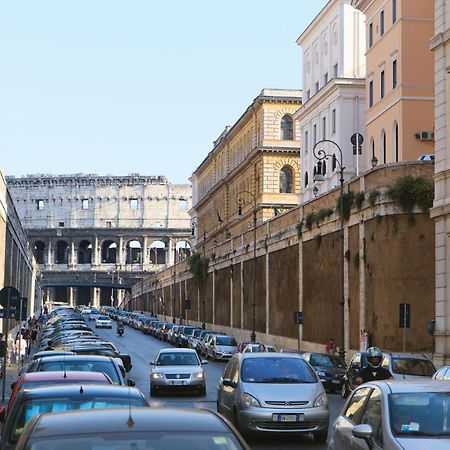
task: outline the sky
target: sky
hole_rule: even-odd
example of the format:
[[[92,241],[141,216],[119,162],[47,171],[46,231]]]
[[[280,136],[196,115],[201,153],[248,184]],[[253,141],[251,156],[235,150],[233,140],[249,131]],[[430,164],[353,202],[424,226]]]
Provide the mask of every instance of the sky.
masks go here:
[[[0,5],[0,168],[5,175],[23,176],[29,174],[70,174],[79,173],[125,175],[132,173],[167,176],[172,183],[187,183],[190,175],[212,149],[212,143],[228,124],[232,126],[263,88],[301,89],[301,51],[295,41],[328,0],[285,0],[279,3],[272,0],[38,0],[1,0]]]

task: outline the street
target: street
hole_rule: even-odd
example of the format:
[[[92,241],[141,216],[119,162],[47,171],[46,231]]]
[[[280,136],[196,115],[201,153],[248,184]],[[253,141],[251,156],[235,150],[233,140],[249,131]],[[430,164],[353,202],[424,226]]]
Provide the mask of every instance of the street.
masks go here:
[[[126,326],[124,336],[120,338],[115,331],[116,324],[113,322],[113,330],[94,329],[100,337],[115,344],[120,351],[131,355],[133,367],[129,377],[136,381],[136,386],[149,398],[149,375],[150,371],[149,362],[155,359],[160,349],[170,347],[170,344],[158,340],[141,332]],[[216,411],[216,387],[226,363],[209,361],[206,367],[207,377],[207,397],[196,397],[189,394],[165,395],[150,400],[152,406],[161,406],[206,408]],[[265,434],[263,437],[249,442],[251,448],[255,450],[264,449],[269,450],[296,449],[301,445],[303,449],[325,449],[326,445],[313,442],[312,436],[306,436],[298,438],[281,437],[277,435],[268,438]],[[330,427],[344,403],[343,399],[337,394],[329,394],[329,401],[331,418]],[[92,320],[89,326],[94,327]]]

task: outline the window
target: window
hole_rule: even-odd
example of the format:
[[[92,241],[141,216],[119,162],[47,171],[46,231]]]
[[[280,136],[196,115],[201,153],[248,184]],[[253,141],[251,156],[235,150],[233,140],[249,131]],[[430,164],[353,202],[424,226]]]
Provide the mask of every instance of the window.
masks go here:
[[[393,89],[395,89],[397,85],[397,60],[394,60],[392,63],[392,83]]]
[[[89,207],[89,200],[87,199],[83,199],[82,202],[82,208],[83,210],[87,210]]]
[[[323,117],[322,120],[322,139],[326,139],[326,117]]]
[[[373,45],[373,25],[374,24],[370,23],[368,29],[368,45],[370,49]]]
[[[369,107],[372,107],[373,105],[373,81],[372,79],[369,83]]]
[[[384,11],[381,11],[380,14],[380,35],[383,36],[385,31],[384,22]]]
[[[396,0],[392,0],[392,23],[394,24],[396,22],[397,18],[397,2]]]
[[[36,200],[36,206],[38,210],[43,210],[44,208],[44,201],[43,199],[40,199]]]
[[[333,109],[332,112],[332,132],[333,134],[336,133],[336,109]]]
[[[348,418],[348,419],[355,424],[358,424],[363,411],[363,407],[368,396],[371,390],[370,388],[361,388],[356,390],[351,399],[343,415]]]
[[[325,86],[328,82],[328,73],[329,72],[325,73],[324,78],[324,84]]]
[[[188,203],[186,199],[179,199],[178,204],[179,209],[183,210],[187,210],[188,208]]]
[[[108,228],[112,228],[112,221],[106,221],[106,227]]]
[[[307,187],[309,183],[308,176],[308,172],[305,172],[304,183],[305,187]]]
[[[399,148],[398,129],[398,123],[396,122],[394,126],[394,157],[396,162],[400,161],[399,160]]]
[[[386,154],[386,134],[384,130],[382,130],[381,142],[382,150],[382,162],[384,165],[387,161]]]
[[[315,84],[315,92],[317,93],[319,90],[319,84],[318,80]]]
[[[293,140],[293,120],[291,116],[287,115],[285,115],[281,120],[281,139],[284,140]]]
[[[371,394],[363,412],[360,423],[363,424],[367,424],[371,426],[373,431],[372,437],[381,447],[383,442],[382,425],[382,416],[381,397],[381,393],[379,389],[374,389]]]
[[[338,77],[338,63],[336,63],[333,67],[333,75],[335,78]]]
[[[135,198],[131,198],[130,201],[130,207],[132,210],[136,210],[138,205],[138,200]]]
[[[304,137],[304,148],[305,152],[308,152],[308,144],[309,146],[308,140],[309,136],[307,135],[309,135],[308,131],[306,131]]]
[[[279,189],[280,193],[292,193],[293,181],[293,172],[292,168],[288,166],[284,166],[281,170],[280,172],[280,176]]]
[[[383,69],[380,74],[380,98],[384,98],[385,90],[385,73]]]
[[[316,123],[313,127],[313,145],[315,145],[317,141],[317,127]]]
[[[59,225],[58,226],[62,228],[63,226],[64,228],[65,223],[63,222],[59,222]]]

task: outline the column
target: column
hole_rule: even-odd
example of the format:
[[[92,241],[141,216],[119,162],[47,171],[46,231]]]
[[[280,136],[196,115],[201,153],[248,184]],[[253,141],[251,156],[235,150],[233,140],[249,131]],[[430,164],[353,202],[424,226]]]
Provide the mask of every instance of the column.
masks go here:
[[[344,256],[343,260],[344,266],[344,326],[344,341],[345,349],[349,350],[350,338],[350,324],[349,297],[349,261]],[[349,227],[344,225],[344,251],[348,250],[349,234]]]
[[[234,326],[233,317],[234,311],[234,307],[233,303],[234,299],[233,292],[233,260],[231,257],[231,265],[229,269],[230,283],[230,327],[233,328]]]
[[[53,262],[52,251],[53,251],[52,247],[52,239],[49,239],[48,244],[47,262],[48,265],[52,265],[54,261]]]
[[[75,254],[75,245],[74,241],[71,241],[70,254],[70,267],[72,268],[74,267],[76,263]]]
[[[174,264],[174,243],[172,239],[170,239],[169,238],[168,243],[166,258],[166,264],[169,265],[169,266]]]
[[[359,225],[359,290],[359,327],[360,331],[366,329],[366,304],[365,289],[366,287],[365,272],[366,274],[364,260],[365,262],[365,256],[364,252],[365,248],[364,242],[365,234],[365,222],[361,221]]]
[[[101,261],[101,257],[99,253],[99,245],[98,236],[94,236],[94,241],[92,247],[92,260],[91,258],[92,264],[93,266],[97,266]]]
[[[100,304],[100,295],[99,288],[95,287],[93,287],[92,290],[92,303],[95,308],[99,308]]]
[[[240,278],[241,282],[240,289],[240,328],[243,329],[244,327],[244,265],[243,261],[241,261],[240,266]]]
[[[146,236],[144,236],[143,243],[143,248],[142,263],[145,268],[149,263],[148,246],[148,237]]]
[[[298,275],[299,279],[299,288],[298,311],[303,312],[303,254],[303,242],[302,237],[299,237],[298,244],[299,271]],[[303,324],[298,324],[298,349],[301,349],[303,345]]]
[[[216,272],[214,268],[213,267],[212,274],[212,297],[212,323],[215,324],[215,300],[216,302],[215,295],[216,290],[215,288],[215,284]]]
[[[73,287],[69,287],[69,305],[70,307],[74,307],[74,289]]]
[[[123,242],[123,237],[121,236],[119,236],[118,253],[116,256],[116,260],[119,265],[120,266],[121,266],[125,263],[124,261]]]
[[[265,291],[265,300],[266,320],[266,331],[265,329],[266,334],[270,334],[270,287],[269,264],[270,257],[269,253],[268,248],[266,249],[265,262],[266,271],[265,276],[265,282],[266,286]]]

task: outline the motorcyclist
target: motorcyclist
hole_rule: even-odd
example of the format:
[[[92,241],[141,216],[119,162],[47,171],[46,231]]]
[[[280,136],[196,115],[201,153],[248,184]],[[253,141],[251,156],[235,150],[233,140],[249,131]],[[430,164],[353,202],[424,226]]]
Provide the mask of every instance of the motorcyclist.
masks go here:
[[[375,347],[370,347],[366,352],[366,357],[367,365],[364,369],[360,370],[356,379],[356,384],[361,384],[367,382],[378,380],[383,380],[392,379],[393,377],[389,370],[382,367],[381,366],[383,355],[379,348]]]
[[[124,326],[122,322],[120,320],[117,324],[117,332],[118,334],[122,334],[124,331]]]

